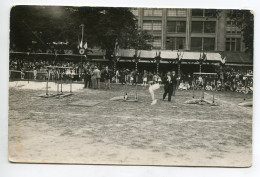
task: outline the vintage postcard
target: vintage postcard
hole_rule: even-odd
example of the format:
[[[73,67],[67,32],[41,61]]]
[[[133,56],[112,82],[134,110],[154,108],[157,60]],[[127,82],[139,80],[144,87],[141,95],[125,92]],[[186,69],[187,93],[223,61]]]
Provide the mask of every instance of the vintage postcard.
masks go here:
[[[253,55],[254,19],[253,12],[249,10],[169,8],[143,8],[48,6],[26,6],[21,5],[12,7],[10,14],[9,100],[9,158],[10,162],[31,163],[53,163],[86,164],[189,166],[248,167],[252,165],[253,68]]]

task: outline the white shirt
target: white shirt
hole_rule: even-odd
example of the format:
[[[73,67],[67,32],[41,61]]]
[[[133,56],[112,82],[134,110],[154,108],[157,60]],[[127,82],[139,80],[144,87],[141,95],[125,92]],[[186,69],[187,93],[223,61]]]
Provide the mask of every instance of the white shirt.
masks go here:
[[[169,83],[171,81],[171,77],[170,76],[167,76],[168,78]]]

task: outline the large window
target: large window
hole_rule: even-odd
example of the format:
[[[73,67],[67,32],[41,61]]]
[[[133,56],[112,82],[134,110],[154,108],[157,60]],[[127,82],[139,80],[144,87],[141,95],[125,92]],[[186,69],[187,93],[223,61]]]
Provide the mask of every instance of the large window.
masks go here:
[[[203,17],[204,11],[203,13],[203,9],[192,9],[192,16],[195,17]]]
[[[162,29],[162,22],[160,21],[156,21],[150,20],[148,21],[144,21],[143,24],[143,30],[144,30],[153,31],[151,32],[156,31],[161,31]]]
[[[184,21],[168,21],[167,24],[167,32],[174,32],[176,33],[181,32],[185,32],[186,30],[186,22]]]
[[[204,21],[206,22],[198,21],[192,21],[192,32],[195,33],[215,33],[216,26],[216,22],[214,21]]]
[[[192,32],[197,33],[202,33],[203,31],[203,22],[199,21],[193,21],[192,24]]]
[[[191,50],[199,51],[202,50],[202,38],[191,38]]]
[[[240,34],[241,32],[241,28],[239,27],[238,26],[236,22],[234,21],[227,21],[227,25],[226,30],[227,34]]]
[[[162,16],[162,9],[144,9],[144,16]]]
[[[239,38],[227,38],[226,41],[226,50],[229,51],[240,51],[241,49],[241,39]]]
[[[161,49],[161,38],[159,37],[155,37],[153,40],[152,45],[154,49]]]
[[[210,51],[214,51],[215,47],[215,38],[201,38],[193,37],[195,38],[191,38],[191,50],[199,51],[201,50]]]
[[[162,25],[161,21],[153,21],[153,31],[161,31],[162,29]]]
[[[217,11],[214,9],[192,9],[192,17],[210,17],[215,18],[217,14]]]
[[[172,50],[185,49],[185,44],[186,46],[185,39],[184,37],[168,37],[167,40],[166,45],[166,49],[168,50]]]
[[[172,17],[170,16],[175,17],[186,17],[187,15],[187,10],[185,9],[167,9],[167,16]]]
[[[207,17],[216,17],[217,15],[217,10],[213,9],[205,9],[204,12],[204,16]]]
[[[214,51],[215,47],[215,38],[203,38],[203,50],[208,51]]]
[[[204,33],[215,33],[216,26],[216,22],[214,21],[207,21],[209,22],[204,22]]]
[[[149,30],[149,31],[153,29],[153,25],[152,21],[144,21],[143,24],[143,30]]]

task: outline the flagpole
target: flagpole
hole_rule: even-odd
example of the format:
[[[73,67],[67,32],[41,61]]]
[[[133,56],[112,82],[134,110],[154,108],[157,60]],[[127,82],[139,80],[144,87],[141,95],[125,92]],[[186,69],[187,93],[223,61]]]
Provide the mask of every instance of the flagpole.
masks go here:
[[[82,25],[82,42],[83,44],[83,40],[84,30],[84,25],[82,23],[81,27]]]

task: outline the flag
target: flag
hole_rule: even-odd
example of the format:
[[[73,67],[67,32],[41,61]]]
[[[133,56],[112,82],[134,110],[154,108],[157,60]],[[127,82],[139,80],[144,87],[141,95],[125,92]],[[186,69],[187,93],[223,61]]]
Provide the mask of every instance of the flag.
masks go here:
[[[207,57],[206,53],[205,53],[203,50],[201,54],[200,52],[200,60],[202,61],[206,61]]]
[[[138,57],[140,59],[141,52],[140,50]]]
[[[181,50],[180,52],[178,48],[177,55],[177,59],[180,61],[182,59],[183,55],[183,53],[181,53]]]
[[[118,56],[119,48],[118,39],[116,39],[115,46],[114,51],[115,49],[114,54],[115,52],[115,56]]]
[[[82,39],[79,45],[80,48],[84,47],[83,46],[83,42]]]
[[[221,64],[223,64],[224,65],[226,61],[226,57],[227,55],[226,51],[223,51],[221,54]]]
[[[225,57],[221,59],[221,63],[224,65],[226,61],[226,57]]]
[[[87,49],[88,48],[87,43],[87,41],[84,45],[84,49]]]
[[[79,35],[78,37],[78,43],[77,48],[80,49],[80,44]]]

